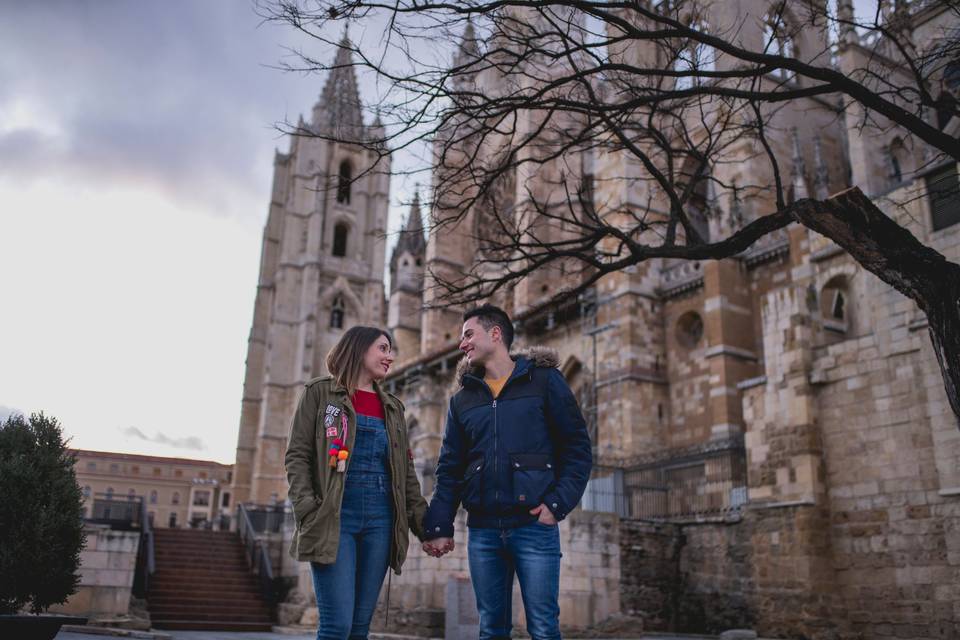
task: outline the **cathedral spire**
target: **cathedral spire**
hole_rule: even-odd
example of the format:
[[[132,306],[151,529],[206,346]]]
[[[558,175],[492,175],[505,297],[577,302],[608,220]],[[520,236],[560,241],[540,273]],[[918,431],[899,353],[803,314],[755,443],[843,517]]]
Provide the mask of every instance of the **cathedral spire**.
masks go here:
[[[338,48],[327,79],[319,99],[313,108],[312,126],[320,133],[330,135],[345,141],[354,141],[362,139],[363,123],[359,93],[352,54],[353,46],[345,30]]]
[[[474,27],[471,19],[468,17],[464,32],[453,60],[455,66],[461,66],[468,65],[477,60],[479,56],[479,47]]]
[[[399,257],[404,253],[409,253],[416,258],[424,255],[426,247],[426,240],[424,234],[418,184],[415,188],[413,199],[407,217],[399,234],[398,240],[391,256],[391,272],[395,274]]]

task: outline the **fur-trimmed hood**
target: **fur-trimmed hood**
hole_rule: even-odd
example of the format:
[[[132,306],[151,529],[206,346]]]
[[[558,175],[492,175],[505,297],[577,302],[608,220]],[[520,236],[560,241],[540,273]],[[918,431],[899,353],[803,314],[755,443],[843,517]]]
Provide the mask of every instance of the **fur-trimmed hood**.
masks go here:
[[[530,360],[533,366],[543,368],[557,368],[560,362],[558,352],[551,348],[539,346],[532,346],[509,355],[515,361],[522,357]],[[468,373],[482,379],[484,375],[484,368],[480,366],[471,366],[468,360],[465,356],[459,360],[454,380],[458,388],[463,386],[463,377]]]

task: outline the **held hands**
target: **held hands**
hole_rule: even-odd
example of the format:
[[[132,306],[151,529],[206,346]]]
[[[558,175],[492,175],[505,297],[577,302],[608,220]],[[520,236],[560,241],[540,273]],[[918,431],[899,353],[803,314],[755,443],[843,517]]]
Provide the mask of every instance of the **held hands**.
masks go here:
[[[529,511],[533,515],[537,515],[540,523],[549,526],[553,526],[557,524],[557,521],[547,506],[541,503],[539,506]]]
[[[453,550],[455,545],[453,538],[437,538],[423,543],[422,547],[425,552],[432,557],[439,558]]]

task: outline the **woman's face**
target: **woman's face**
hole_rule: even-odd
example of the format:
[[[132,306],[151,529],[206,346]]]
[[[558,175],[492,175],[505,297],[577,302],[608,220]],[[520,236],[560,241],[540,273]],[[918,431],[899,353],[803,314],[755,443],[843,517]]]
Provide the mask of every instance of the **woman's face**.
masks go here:
[[[372,380],[382,380],[386,375],[394,360],[392,349],[390,342],[385,335],[380,335],[376,341],[368,348],[364,357],[364,369],[368,373]]]

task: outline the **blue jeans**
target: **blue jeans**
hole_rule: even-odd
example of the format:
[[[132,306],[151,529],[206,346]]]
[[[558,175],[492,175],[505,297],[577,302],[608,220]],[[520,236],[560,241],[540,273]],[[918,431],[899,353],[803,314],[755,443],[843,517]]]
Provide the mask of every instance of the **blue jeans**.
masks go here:
[[[514,573],[519,581],[527,624],[527,630],[533,640],[560,639],[558,596],[561,552],[558,526],[548,526],[536,522],[513,529],[469,528],[468,558],[472,582],[476,596],[480,622],[479,639],[510,638],[512,627],[512,597]]]
[[[340,536],[337,557],[333,564],[325,565],[311,563],[312,574],[319,616],[317,639],[367,639],[370,624],[388,565],[393,526],[392,496],[387,458],[387,439],[383,420],[359,415],[356,437],[346,478],[340,517]]]

